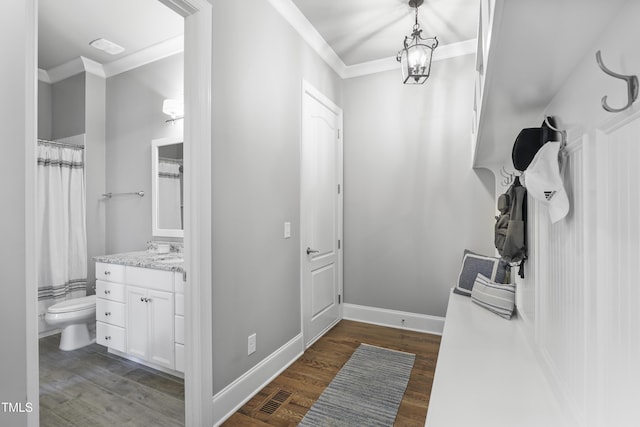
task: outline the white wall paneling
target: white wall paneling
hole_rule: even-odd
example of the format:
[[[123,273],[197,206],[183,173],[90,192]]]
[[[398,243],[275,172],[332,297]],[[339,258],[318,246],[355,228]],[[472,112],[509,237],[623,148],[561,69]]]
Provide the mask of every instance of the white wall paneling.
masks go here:
[[[564,397],[565,403],[572,412],[582,419],[585,413],[586,373],[585,357],[587,306],[587,296],[588,288],[585,284],[586,276],[585,270],[584,217],[590,213],[585,210],[583,184],[583,145],[579,142],[570,146],[564,170],[564,183],[571,205],[570,211],[566,218],[554,224],[549,223],[547,208],[538,204],[532,205],[535,216],[535,225],[538,229],[533,240],[534,254],[537,258],[536,292],[538,313],[535,317],[536,333],[539,349],[543,356]],[[520,285],[530,290],[533,286],[530,280]],[[525,306],[530,311],[531,303],[530,299],[524,298]]]
[[[637,167],[640,161],[640,109],[635,108],[635,112],[620,115],[580,136],[569,144],[564,176],[565,185],[571,206],[567,217],[555,224],[550,224],[546,207],[529,199],[529,259],[525,281],[519,281],[519,312],[527,320],[524,324],[529,336],[535,339],[536,348],[550,379],[554,384],[563,405],[574,420],[581,426],[634,426],[640,416],[640,408],[634,403],[640,393],[640,337],[638,333],[640,293],[637,280],[640,275],[640,225],[637,214],[640,208],[640,173]]]
[[[598,160],[596,188],[598,198],[595,255],[598,261],[595,280],[592,284],[598,323],[596,328],[597,352],[597,369],[590,372],[596,375],[595,400],[597,404],[589,418],[595,419],[598,425],[631,425],[640,418],[640,409],[637,404],[637,397],[640,393],[640,369],[637,362],[640,358],[640,337],[638,333],[640,293],[638,285],[640,252],[640,227],[638,217],[640,205],[640,173],[637,168],[640,161],[640,111],[628,117],[596,130],[595,141],[595,155]]]

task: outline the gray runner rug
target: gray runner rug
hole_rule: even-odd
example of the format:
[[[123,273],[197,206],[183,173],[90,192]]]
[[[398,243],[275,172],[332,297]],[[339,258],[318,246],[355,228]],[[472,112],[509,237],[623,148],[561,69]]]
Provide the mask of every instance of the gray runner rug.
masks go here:
[[[416,358],[414,354],[390,350],[365,344],[361,344],[298,425],[304,427],[355,426],[360,427],[393,426],[401,402]]]

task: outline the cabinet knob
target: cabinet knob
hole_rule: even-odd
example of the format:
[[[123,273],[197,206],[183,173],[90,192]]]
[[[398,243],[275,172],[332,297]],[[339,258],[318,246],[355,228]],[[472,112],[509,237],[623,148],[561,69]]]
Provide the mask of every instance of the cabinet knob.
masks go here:
[[[109,340],[112,338],[109,336],[105,336],[105,340]]]
[[[104,275],[108,275],[107,276],[111,274],[110,271],[106,271],[105,270]]]
[[[110,316],[111,314],[111,312],[105,312],[105,316]]]
[[[106,294],[110,294],[112,292],[109,290],[104,290],[105,295]]]
[[[146,302],[152,302],[152,300],[153,299],[150,298],[146,299]]]
[[[141,302],[145,302],[145,298],[143,297],[141,297],[140,300]]]

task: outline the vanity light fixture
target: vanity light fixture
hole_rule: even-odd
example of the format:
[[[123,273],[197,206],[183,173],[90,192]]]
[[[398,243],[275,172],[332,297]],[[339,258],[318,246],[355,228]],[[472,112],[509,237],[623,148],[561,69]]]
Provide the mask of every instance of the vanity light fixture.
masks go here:
[[[182,100],[174,99],[165,99],[163,103],[163,113],[170,116],[172,118],[165,121],[167,122],[171,122],[175,123],[176,120],[184,119],[184,105]]]
[[[437,37],[422,38],[422,30],[418,22],[418,7],[422,5],[424,0],[409,0],[409,6],[415,8],[415,22],[411,36],[405,36],[403,49],[399,51],[396,58],[401,64],[403,79],[403,84],[423,84],[429,78],[433,51],[438,45]]]

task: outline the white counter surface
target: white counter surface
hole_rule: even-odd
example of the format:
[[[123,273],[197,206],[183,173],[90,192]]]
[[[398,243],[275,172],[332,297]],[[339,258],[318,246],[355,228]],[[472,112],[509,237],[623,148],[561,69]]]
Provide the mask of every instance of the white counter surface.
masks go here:
[[[473,303],[469,297],[451,293],[445,323],[426,420],[426,427],[484,427],[547,427],[572,425],[566,421],[554,393],[541,368],[518,323],[519,319],[506,320]]]

